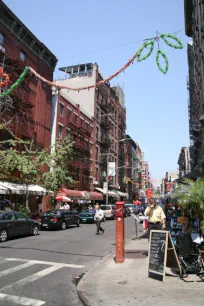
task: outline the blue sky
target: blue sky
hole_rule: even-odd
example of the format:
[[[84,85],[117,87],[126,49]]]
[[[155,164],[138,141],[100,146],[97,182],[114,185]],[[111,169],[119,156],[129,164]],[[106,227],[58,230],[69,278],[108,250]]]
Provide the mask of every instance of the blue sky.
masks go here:
[[[154,37],[157,30],[161,33],[171,33],[184,28],[184,9],[183,0],[105,0],[101,1],[93,0],[78,0],[74,1],[60,0],[37,0],[33,1],[23,0],[3,0],[9,7],[27,26],[59,59],[58,66],[77,64],[87,62],[97,62],[104,76],[108,76],[121,67],[140,46],[142,42],[129,45],[109,50],[103,50],[112,46],[141,41],[146,38]],[[177,168],[178,155],[181,147],[189,145],[187,96],[186,81],[188,72],[186,47],[188,39],[183,29],[178,35],[184,44],[184,50],[175,50],[160,42],[160,48],[165,51],[169,59],[169,71],[165,76],[157,69],[154,49],[154,54],[147,60],[140,63],[136,62],[122,74],[112,81],[124,87],[126,97],[127,117],[127,132],[135,141],[139,143],[145,154],[145,159],[149,161],[150,169],[153,177],[160,178],[169,170],[173,170]],[[89,53],[95,49],[99,52]],[[54,76],[59,76],[57,71]]]

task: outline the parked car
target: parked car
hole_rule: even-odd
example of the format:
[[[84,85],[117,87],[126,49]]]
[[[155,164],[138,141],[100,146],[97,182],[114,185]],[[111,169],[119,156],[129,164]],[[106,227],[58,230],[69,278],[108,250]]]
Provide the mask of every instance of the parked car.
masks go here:
[[[85,209],[81,212],[80,212],[79,216],[81,223],[94,223],[95,211],[94,209]],[[103,217],[102,222],[105,222],[106,220],[106,216],[104,216],[104,219]]]
[[[143,206],[139,205],[135,205],[134,210],[134,212],[135,214],[144,213],[145,209]]]
[[[41,227],[42,229],[46,228],[51,229],[60,229],[65,230],[68,226],[72,225],[76,225],[78,228],[80,225],[80,218],[76,211],[74,212],[70,210],[51,210],[44,213],[43,214],[41,218]]]
[[[27,218],[27,217],[19,212],[13,211],[0,211],[0,242],[5,242],[8,238],[17,236],[30,235],[34,235],[34,236],[38,235],[39,230],[40,228],[40,224],[38,221]]]
[[[125,209],[129,210],[130,214],[134,213],[134,206],[136,205],[132,204],[125,204],[124,207],[125,205]]]
[[[138,217],[140,221],[140,223],[143,223],[143,221],[148,219],[148,217],[146,217],[143,213],[139,213],[139,216]]]
[[[104,212],[104,214],[107,220],[108,219],[113,219],[113,220],[115,219],[116,209],[113,205],[109,204],[111,205],[103,205],[102,203],[101,208]]]

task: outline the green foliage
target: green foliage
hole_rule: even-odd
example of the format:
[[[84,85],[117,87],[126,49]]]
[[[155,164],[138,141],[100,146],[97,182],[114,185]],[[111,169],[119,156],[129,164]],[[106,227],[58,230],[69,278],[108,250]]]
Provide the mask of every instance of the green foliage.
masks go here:
[[[199,219],[201,222],[201,229],[202,227],[204,233],[204,181],[202,178],[198,178],[195,182],[191,180],[187,179],[184,182],[184,184],[180,184],[175,190],[172,195],[172,197],[176,200],[178,204],[188,209],[191,215],[193,214],[197,215]]]
[[[57,140],[54,146],[46,150],[34,147],[33,141],[23,140],[18,138],[9,130],[1,125],[0,126],[0,130],[5,128],[10,134],[12,138],[11,139],[0,142],[3,145],[7,145],[8,149],[0,150],[0,178],[10,180],[12,172],[15,178],[15,172],[18,171],[21,181],[25,183],[37,183],[48,190],[56,192],[60,188],[61,184],[68,182],[73,184],[75,182],[69,175],[68,167],[72,161],[73,157],[73,144],[70,140],[70,138],[66,138],[62,140]]]

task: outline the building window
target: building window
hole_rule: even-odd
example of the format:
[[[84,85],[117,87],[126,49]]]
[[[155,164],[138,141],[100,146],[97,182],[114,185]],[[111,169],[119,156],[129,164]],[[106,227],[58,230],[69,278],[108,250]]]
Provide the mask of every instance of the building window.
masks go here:
[[[97,182],[98,180],[98,168],[96,168],[96,175],[95,176]]]
[[[67,112],[67,117],[69,118],[72,112],[68,107]]]
[[[26,54],[22,51],[20,53],[20,60],[24,62],[25,62],[26,58]]]
[[[58,125],[58,138],[62,139],[62,137],[63,127],[60,125]]]
[[[96,119],[99,120],[99,108],[96,108]]]
[[[5,37],[1,32],[0,34],[0,46],[4,46],[5,42]]]
[[[90,153],[92,156],[92,150],[93,146],[94,145],[90,144]]]
[[[101,143],[103,141],[104,137],[104,133],[105,132],[101,131]]]
[[[93,131],[93,127],[91,125],[90,127],[90,135],[92,136]]]
[[[64,105],[60,103],[59,110],[59,114],[62,119],[63,117],[63,115]]]
[[[99,129],[100,128],[96,127],[96,139],[98,140],[99,133]]]
[[[75,113],[74,118],[74,122],[77,123],[77,119],[78,117]]]
[[[70,135],[70,130],[68,129],[66,129],[66,137],[67,139]]]
[[[95,158],[97,162],[98,160],[98,147],[96,147],[96,151]]]
[[[86,122],[86,128],[88,131],[89,127],[89,123]]]

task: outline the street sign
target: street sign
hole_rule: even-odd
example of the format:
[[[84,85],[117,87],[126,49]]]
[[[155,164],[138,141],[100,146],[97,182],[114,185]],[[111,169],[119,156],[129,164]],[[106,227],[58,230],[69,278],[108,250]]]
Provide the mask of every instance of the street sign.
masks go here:
[[[116,175],[116,169],[115,162],[109,162],[108,165],[108,176],[113,177]]]

